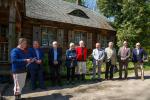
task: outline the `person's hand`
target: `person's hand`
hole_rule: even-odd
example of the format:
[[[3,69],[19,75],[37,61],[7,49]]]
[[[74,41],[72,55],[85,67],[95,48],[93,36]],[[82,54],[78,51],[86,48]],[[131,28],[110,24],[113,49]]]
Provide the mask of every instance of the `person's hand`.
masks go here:
[[[54,61],[54,64],[57,65],[58,63],[58,61]]]
[[[37,60],[36,62],[37,64],[41,64],[43,62],[41,60]]]
[[[121,60],[126,60],[126,58],[121,58]]]
[[[28,63],[31,63],[31,59],[26,59],[24,60]]]

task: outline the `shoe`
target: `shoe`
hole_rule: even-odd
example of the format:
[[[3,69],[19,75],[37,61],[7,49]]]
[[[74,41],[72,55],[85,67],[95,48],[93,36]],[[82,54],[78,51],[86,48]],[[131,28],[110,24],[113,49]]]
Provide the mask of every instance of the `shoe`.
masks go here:
[[[109,78],[105,78],[105,81],[109,80],[107,79]]]
[[[40,89],[45,90],[47,88],[45,87],[40,87]]]
[[[15,100],[20,100],[21,98],[21,94],[17,95],[15,95]]]
[[[101,82],[102,81],[100,77],[98,80],[98,82]]]
[[[144,81],[144,77],[141,77],[141,80]]]
[[[38,88],[32,88],[32,90],[36,90]]]

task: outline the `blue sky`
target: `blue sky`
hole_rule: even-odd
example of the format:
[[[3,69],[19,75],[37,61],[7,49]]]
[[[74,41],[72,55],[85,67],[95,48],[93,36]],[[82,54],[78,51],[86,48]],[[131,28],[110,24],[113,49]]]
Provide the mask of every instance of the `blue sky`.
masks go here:
[[[88,8],[99,13],[100,13],[99,10],[99,8],[97,6],[97,0],[84,0],[84,5]],[[107,19],[111,22],[114,22],[115,18],[115,17],[112,16]]]
[[[90,9],[95,11],[99,10],[97,8],[97,0],[84,0],[85,4],[84,5]]]

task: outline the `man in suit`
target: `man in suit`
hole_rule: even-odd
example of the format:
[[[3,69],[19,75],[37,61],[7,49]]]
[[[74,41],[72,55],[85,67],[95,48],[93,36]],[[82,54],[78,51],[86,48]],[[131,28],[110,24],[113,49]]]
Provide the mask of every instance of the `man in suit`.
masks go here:
[[[60,71],[60,67],[62,63],[62,52],[61,48],[58,47],[58,45],[57,41],[54,41],[52,44],[52,46],[54,47],[50,48],[48,55],[49,64],[50,68],[51,77],[52,85],[57,85],[55,84],[61,85],[61,80]]]
[[[119,79],[122,79],[122,74],[123,68],[124,66],[125,74],[124,78],[127,79],[128,73],[128,62],[130,55],[130,48],[128,48],[128,44],[127,41],[124,41],[123,43],[123,47],[120,48],[118,52],[119,60]]]
[[[35,90],[37,87],[37,83],[36,85],[37,82],[37,78],[39,82],[39,84],[41,89],[45,89],[44,81],[43,72],[43,65],[42,67],[43,59],[44,55],[42,49],[41,50],[40,45],[38,41],[33,41],[33,48],[29,48],[29,50],[30,58],[34,59],[33,64],[32,62],[29,66],[29,69],[31,77],[31,82],[32,90]]]
[[[113,71],[114,67],[116,64],[116,49],[112,46],[114,45],[113,42],[109,42],[108,45],[107,49],[106,47],[105,49],[105,53],[106,57],[105,55],[106,67],[105,76],[105,80],[109,80],[108,79],[112,80],[113,78]],[[110,74],[110,75],[109,76],[109,74]]]
[[[135,74],[136,78],[138,78],[138,68],[140,68],[141,74],[141,79],[144,80],[144,70],[143,66],[144,60],[148,59],[147,58],[147,55],[144,49],[142,48],[141,47],[140,43],[136,43],[136,47],[137,48],[133,49],[132,54],[132,60],[134,64]]]

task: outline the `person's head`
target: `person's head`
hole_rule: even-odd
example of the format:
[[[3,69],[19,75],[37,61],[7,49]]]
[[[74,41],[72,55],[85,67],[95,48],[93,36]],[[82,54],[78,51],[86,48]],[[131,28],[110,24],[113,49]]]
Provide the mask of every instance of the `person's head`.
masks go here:
[[[80,41],[79,42],[79,46],[81,47],[85,47],[84,41],[82,40]]]
[[[70,49],[73,49],[71,50],[75,49],[75,44],[74,43],[70,43]]]
[[[136,42],[136,48],[138,48],[138,50],[141,46],[142,45],[138,42],[137,44]]]
[[[40,43],[37,41],[33,41],[33,48],[39,48],[40,47]]]
[[[57,48],[58,46],[58,45],[57,41],[53,41],[52,46],[54,47],[52,48]]]
[[[18,43],[18,47],[24,50],[25,49],[27,48],[27,39],[25,38],[19,38]]]
[[[123,46],[127,47],[128,45],[127,41],[124,41],[123,44]]]
[[[96,43],[96,47],[98,50],[101,46],[101,44],[100,43]]]
[[[109,48],[113,48],[113,42],[109,42],[108,45]]]

